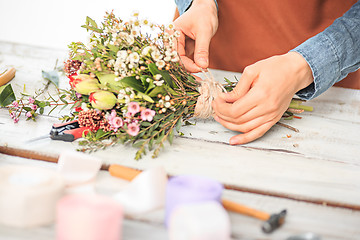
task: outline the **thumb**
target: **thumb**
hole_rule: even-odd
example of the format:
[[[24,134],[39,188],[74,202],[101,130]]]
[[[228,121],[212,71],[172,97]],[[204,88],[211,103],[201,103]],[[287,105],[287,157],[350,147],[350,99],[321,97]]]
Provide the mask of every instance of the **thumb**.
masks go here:
[[[199,67],[203,68],[207,68],[209,63],[209,47],[212,34],[207,34],[204,32],[203,32],[199,34],[198,35],[195,41],[195,45],[194,58],[195,62]]]

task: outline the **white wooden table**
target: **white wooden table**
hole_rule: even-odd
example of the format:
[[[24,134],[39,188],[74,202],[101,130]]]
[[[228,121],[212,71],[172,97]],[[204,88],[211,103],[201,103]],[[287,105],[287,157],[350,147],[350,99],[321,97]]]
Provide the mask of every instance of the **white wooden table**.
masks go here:
[[[159,165],[163,166],[170,175],[191,174],[204,175],[218,180],[230,188],[224,191],[224,195],[227,199],[274,214],[285,208],[289,211],[286,222],[280,229],[269,235],[263,234],[260,229],[262,221],[230,212],[233,239],[285,239],[292,235],[307,232],[311,232],[321,235],[323,239],[359,239],[360,231],[360,91],[333,87],[320,97],[306,103],[314,107],[314,111],[301,114],[302,118],[283,122],[299,129],[297,133],[276,124],[263,138],[242,146],[230,146],[227,140],[236,133],[226,129],[213,120],[198,120],[194,126],[182,127],[183,136],[175,138],[172,146],[167,146],[155,160],[148,155],[139,161],[133,160],[136,149],[122,146],[113,147],[92,154],[99,157],[107,164],[114,163],[139,169],[146,169]],[[9,43],[0,42],[0,67],[13,66],[19,71],[12,83],[16,92],[22,91],[25,83],[27,92],[32,92],[39,88],[44,82],[41,77],[41,70],[52,70],[57,58],[61,64],[66,57],[67,52],[59,50],[39,48]],[[21,120],[18,124],[14,124],[6,109],[0,109],[0,146],[6,146],[23,150],[31,150],[46,156],[57,157],[62,151],[79,147],[76,142],[70,143],[45,139],[29,143],[26,141],[49,133],[52,124],[59,121],[55,113],[50,116],[41,116],[37,122]],[[167,239],[167,232],[163,225],[164,211],[160,210],[135,219],[126,219],[124,225],[124,239]],[[0,239],[54,239],[54,226],[21,230],[0,226]],[[124,181],[112,177],[105,171],[100,171],[97,181],[97,190],[101,193],[116,191],[120,186],[125,185]],[[55,164],[0,154],[0,165],[11,164],[27,164],[55,168]],[[232,79],[235,73],[220,71],[212,71],[219,81],[225,77]]]

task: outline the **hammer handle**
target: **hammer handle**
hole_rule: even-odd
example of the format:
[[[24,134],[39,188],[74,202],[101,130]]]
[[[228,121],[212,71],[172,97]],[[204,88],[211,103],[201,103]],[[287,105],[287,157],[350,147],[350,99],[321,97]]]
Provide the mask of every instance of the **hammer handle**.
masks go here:
[[[266,221],[270,218],[270,214],[242,205],[235,202],[230,201],[225,199],[222,199],[222,201],[223,207],[229,211],[230,211],[244,215],[245,215],[256,218],[261,220]]]

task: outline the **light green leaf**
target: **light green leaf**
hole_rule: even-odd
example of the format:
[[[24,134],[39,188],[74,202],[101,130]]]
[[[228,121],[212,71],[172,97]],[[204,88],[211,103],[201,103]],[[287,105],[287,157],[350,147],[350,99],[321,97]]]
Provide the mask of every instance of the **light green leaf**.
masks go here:
[[[42,77],[47,80],[54,84],[57,87],[59,87],[59,79],[58,72],[55,70],[51,71],[42,71]]]
[[[115,81],[116,76],[114,75],[116,74],[102,74],[98,73],[97,76],[101,84],[108,87],[113,90],[118,91],[123,88],[125,87],[122,83],[121,81]]]
[[[11,84],[8,84],[1,87],[0,88],[0,105],[1,107],[5,107],[9,105],[14,101],[16,100],[16,98],[12,88]]]
[[[146,101],[152,103],[154,103],[154,100],[152,98],[145,94],[141,92],[137,92],[139,93],[135,96],[138,98],[144,99]]]

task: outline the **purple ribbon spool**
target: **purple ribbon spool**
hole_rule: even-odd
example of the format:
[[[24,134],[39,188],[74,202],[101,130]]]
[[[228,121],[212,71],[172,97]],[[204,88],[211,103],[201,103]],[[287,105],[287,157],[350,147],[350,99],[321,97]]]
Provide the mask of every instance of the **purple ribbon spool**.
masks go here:
[[[216,201],[221,203],[221,197],[223,189],[223,185],[217,181],[212,179],[200,176],[188,175],[184,175],[171,178],[168,182],[166,190],[166,205],[165,220],[165,224],[167,227],[172,212],[177,206],[183,204],[203,202],[210,201]]]

